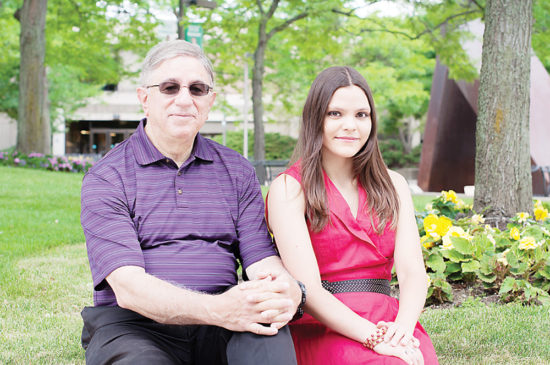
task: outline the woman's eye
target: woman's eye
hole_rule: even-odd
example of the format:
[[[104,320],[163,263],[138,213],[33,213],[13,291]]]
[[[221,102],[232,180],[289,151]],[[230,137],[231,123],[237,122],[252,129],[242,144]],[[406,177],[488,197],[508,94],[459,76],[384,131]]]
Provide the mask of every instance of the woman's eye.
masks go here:
[[[358,114],[357,112],[357,117],[360,118],[368,118],[369,116],[369,114],[365,112],[359,112]]]
[[[328,116],[333,117],[337,117],[341,114],[339,112],[335,111],[329,111],[327,114]]]

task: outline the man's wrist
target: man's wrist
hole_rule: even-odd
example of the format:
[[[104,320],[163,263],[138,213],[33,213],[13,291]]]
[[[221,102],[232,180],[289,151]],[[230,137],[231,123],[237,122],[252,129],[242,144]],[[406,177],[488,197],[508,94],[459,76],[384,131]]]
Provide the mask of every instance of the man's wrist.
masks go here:
[[[291,320],[292,321],[298,320],[302,317],[304,312],[303,308],[306,302],[306,295],[307,293],[305,285],[301,282],[297,280],[296,281],[297,283],[301,292],[301,296],[300,301],[295,314]]]

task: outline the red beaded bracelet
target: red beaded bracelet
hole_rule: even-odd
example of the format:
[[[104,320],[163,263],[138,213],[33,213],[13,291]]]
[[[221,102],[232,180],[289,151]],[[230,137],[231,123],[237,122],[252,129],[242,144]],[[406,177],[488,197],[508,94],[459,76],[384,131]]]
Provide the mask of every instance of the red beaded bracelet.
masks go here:
[[[383,327],[379,328],[366,339],[363,344],[366,348],[373,350],[376,345],[382,342],[387,331],[387,327]]]

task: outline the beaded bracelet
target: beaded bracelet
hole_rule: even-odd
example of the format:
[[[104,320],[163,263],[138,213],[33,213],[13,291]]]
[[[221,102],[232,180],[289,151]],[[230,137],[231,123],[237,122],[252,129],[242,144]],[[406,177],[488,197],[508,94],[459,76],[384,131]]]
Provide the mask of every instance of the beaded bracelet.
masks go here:
[[[376,345],[382,342],[387,331],[387,327],[383,327],[379,328],[366,339],[363,344],[366,348],[373,350]]]

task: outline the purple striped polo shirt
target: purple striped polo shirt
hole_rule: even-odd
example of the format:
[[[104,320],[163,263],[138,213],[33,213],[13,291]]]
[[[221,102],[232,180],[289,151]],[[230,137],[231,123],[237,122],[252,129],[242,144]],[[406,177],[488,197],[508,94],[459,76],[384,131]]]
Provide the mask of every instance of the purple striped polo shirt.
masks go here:
[[[143,267],[151,275],[179,286],[198,291],[215,293],[237,283],[238,256],[245,270],[250,264],[277,253],[266,227],[262,195],[253,167],[246,159],[236,152],[198,134],[190,157],[180,168],[155,148],[144,131],[145,118],[132,136],[114,148],[86,174],[83,180],[81,199],[81,221],[85,236],[94,287],[94,302],[95,306],[116,305],[116,297],[104,278],[117,268],[128,265]]]

